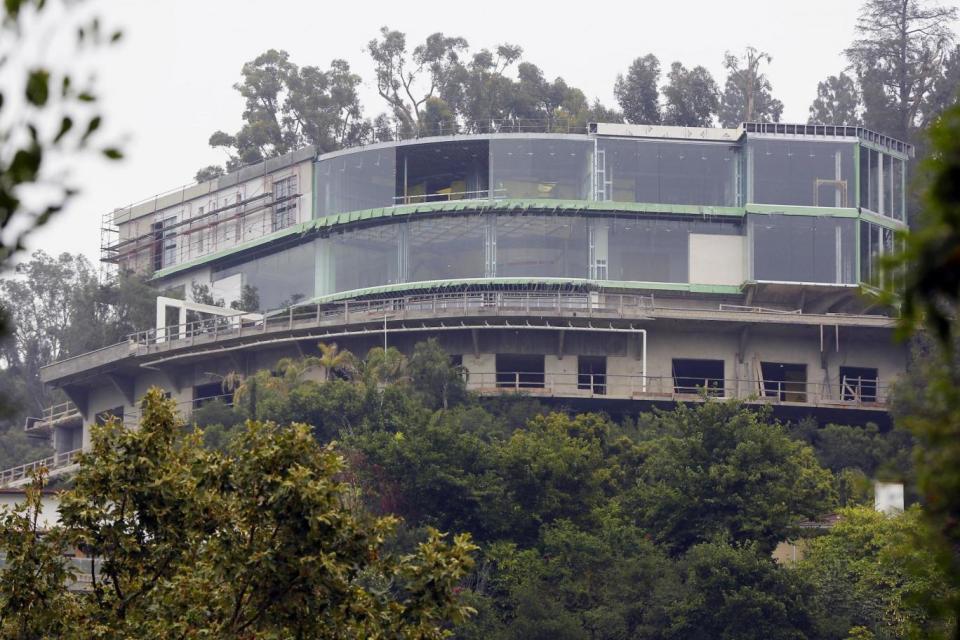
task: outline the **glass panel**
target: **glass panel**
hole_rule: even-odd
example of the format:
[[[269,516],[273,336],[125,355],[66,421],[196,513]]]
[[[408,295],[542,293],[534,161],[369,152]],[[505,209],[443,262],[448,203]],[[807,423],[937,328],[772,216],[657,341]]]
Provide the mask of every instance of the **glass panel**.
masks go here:
[[[395,165],[395,148],[388,148],[354,152],[333,158],[322,160],[317,163],[317,207],[319,216],[393,205],[396,186]]]
[[[550,217],[508,216],[498,216],[496,224],[497,237],[496,252],[496,276],[501,277],[558,277],[587,278],[588,253],[587,224],[585,219],[565,216]]]
[[[242,286],[259,302],[258,309],[264,311],[286,307],[298,301],[312,298],[314,294],[314,278],[315,256],[314,242],[299,245],[237,265],[214,271],[212,280],[215,282],[238,273],[242,273]]]
[[[598,147],[603,153],[603,172],[606,182],[606,198],[618,202],[637,202],[715,206],[736,206],[736,165],[738,161],[738,147],[725,144],[662,142],[645,140],[600,139]]]
[[[753,274],[754,280],[765,281],[834,283],[855,283],[855,273],[854,230],[856,222],[851,219],[804,216],[771,215],[767,216],[752,216]]]
[[[650,220],[622,218],[606,220],[609,258],[609,280],[616,280],[650,282],[671,282],[684,283],[688,281],[689,245],[689,223],[675,220]]]
[[[872,149],[865,149],[862,151],[868,154],[869,162],[868,175],[869,173],[869,188],[867,205],[863,205],[871,211],[879,213],[880,204],[879,199],[880,190],[882,187],[879,174],[880,168],[880,154],[876,151]]]
[[[870,255],[871,275],[869,283],[876,286],[880,285],[880,272],[878,262],[879,258],[882,253],[882,247],[880,237],[880,226],[871,224],[870,227]]]
[[[317,262],[318,296],[327,294],[396,283],[400,281],[398,275],[398,263],[399,225],[379,225],[374,227],[351,230],[318,240]]]
[[[461,217],[431,218],[410,221],[406,226],[405,232],[408,239],[408,248],[406,252],[408,267],[405,281],[410,282],[451,279],[482,278],[485,274],[485,243],[487,218],[482,216],[463,216]]]
[[[489,197],[488,187],[489,169],[489,144],[487,140],[474,141],[464,141],[404,146],[397,148],[397,203],[413,203],[481,198]]]
[[[502,197],[526,199],[540,199],[589,200],[590,195],[593,141],[546,139],[494,139],[490,141],[491,184],[495,197]]]
[[[904,221],[904,191],[903,187],[904,181],[904,161],[897,158],[892,158],[891,183],[891,203],[890,210],[894,218],[901,221]]]
[[[859,252],[860,260],[860,282],[871,282],[871,259],[870,234],[870,224],[864,221],[860,221],[860,248]]]
[[[758,203],[806,206],[843,207],[853,206],[854,143],[755,139],[748,142],[753,152],[753,202]]]

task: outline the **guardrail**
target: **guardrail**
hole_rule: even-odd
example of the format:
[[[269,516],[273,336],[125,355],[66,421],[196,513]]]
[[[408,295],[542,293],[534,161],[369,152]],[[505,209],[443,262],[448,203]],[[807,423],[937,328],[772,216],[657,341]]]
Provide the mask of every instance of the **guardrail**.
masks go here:
[[[393,199],[395,206],[433,202],[459,201],[466,200],[478,200],[482,199],[491,200],[502,199],[506,198],[508,193],[506,189],[488,189],[484,190],[480,190],[453,192],[441,192],[425,194],[410,194],[399,196],[395,196]]]
[[[71,451],[60,453],[35,461],[30,462],[7,469],[0,472],[0,485],[5,485],[22,480],[28,479],[31,473],[41,468],[45,468],[49,471],[60,469],[77,463],[78,456],[82,451],[82,449],[76,449]]]
[[[72,402],[68,401],[44,408],[40,417],[26,417],[24,429],[27,432],[37,432],[47,430],[58,424],[72,420],[82,419],[80,412]]]
[[[449,294],[430,294],[361,301],[351,300],[334,303],[323,303],[290,307],[257,320],[242,318],[247,313],[211,317],[179,325],[166,326],[162,331],[152,329],[128,335],[128,342],[145,346],[176,343],[201,337],[214,340],[292,328],[306,324],[346,324],[354,322],[408,319],[408,314],[420,317],[456,316],[472,314],[534,314],[538,312],[564,314],[582,314],[618,318],[644,318],[644,312],[654,309],[653,296],[618,294],[563,293],[543,294],[524,292],[498,292],[493,291]]]
[[[848,379],[834,384],[737,378],[693,378],[682,376],[646,376],[634,374],[608,374],[536,371],[499,371],[495,372],[467,372],[467,388],[482,395],[492,395],[516,393],[547,397],[594,397],[616,399],[637,399],[675,401],[699,401],[707,398],[723,400],[733,399],[773,404],[795,404],[857,408],[885,408],[890,388],[874,379]]]

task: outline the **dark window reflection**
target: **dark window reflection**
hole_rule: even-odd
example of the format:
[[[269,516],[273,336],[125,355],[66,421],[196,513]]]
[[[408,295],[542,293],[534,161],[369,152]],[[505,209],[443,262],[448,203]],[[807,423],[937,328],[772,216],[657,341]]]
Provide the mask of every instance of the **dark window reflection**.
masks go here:
[[[315,290],[314,282],[315,254],[313,242],[295,246],[276,253],[265,255],[244,263],[215,271],[213,276],[215,282],[239,273],[243,275],[241,285],[259,300],[259,310],[264,311],[286,307],[299,301],[312,298]]]
[[[410,282],[485,277],[485,216],[465,216],[460,217],[428,218],[406,222],[406,249],[407,270],[405,280]]]
[[[393,205],[396,187],[396,176],[395,167],[396,149],[392,148],[354,152],[317,162],[316,197],[319,216],[389,206]]]
[[[598,175],[604,178],[605,198],[611,201],[713,206],[737,206],[736,186],[738,155],[737,147],[727,144],[672,142],[640,140],[607,139],[599,141]]]
[[[351,230],[318,240],[317,251],[318,291],[322,295],[338,292],[398,283],[398,225],[380,225],[371,227]]]
[[[496,221],[497,242],[496,247],[496,275],[502,277],[559,277],[586,278],[588,254],[586,219],[567,216],[497,216]]]
[[[490,144],[491,187],[495,197],[526,199],[545,199],[586,200],[590,198],[593,140],[535,139],[491,139]]]
[[[815,142],[786,139],[755,139],[748,142],[752,169],[752,196],[749,201],[755,203],[829,207],[855,207],[854,156],[854,144],[822,141]]]
[[[855,220],[844,218],[780,215],[751,215],[751,227],[753,250],[753,279],[764,281],[830,283],[850,284],[855,282]]]

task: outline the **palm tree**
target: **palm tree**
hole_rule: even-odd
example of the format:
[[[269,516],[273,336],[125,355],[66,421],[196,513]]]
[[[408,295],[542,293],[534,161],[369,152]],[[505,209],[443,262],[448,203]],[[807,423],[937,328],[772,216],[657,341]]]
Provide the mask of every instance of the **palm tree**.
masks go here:
[[[348,350],[339,350],[336,343],[327,344],[322,342],[317,345],[321,353],[320,358],[315,358],[316,362],[324,369],[326,381],[329,381],[339,376],[351,379],[358,373],[359,369],[357,358]]]

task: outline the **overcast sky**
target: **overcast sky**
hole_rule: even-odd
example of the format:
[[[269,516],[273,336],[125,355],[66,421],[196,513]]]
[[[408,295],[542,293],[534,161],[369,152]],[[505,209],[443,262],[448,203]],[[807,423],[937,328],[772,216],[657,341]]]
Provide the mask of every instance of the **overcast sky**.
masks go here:
[[[764,0],[637,0],[597,3],[523,2],[519,0],[489,0],[477,3],[365,0],[358,2],[311,2],[287,0],[104,0],[96,3],[107,22],[124,28],[124,42],[107,55],[97,74],[109,137],[128,136],[122,163],[90,162],[74,171],[83,192],[67,211],[34,236],[29,246],[52,252],[82,252],[93,260],[99,259],[99,226],[102,213],[189,182],[199,166],[225,161],[224,153],[206,145],[210,134],[218,128],[232,133],[239,127],[243,101],[233,88],[243,63],[269,48],[287,49],[296,64],[326,67],[333,58],[345,58],[364,81],[360,91],[367,117],[382,111],[365,45],[384,24],[404,32],[413,45],[435,31],[465,37],[475,50],[505,42],[522,45],[525,59],[540,66],[548,79],[560,76],[592,97],[613,106],[612,83],[634,58],[652,51],[666,69],[673,60],[706,66],[723,86],[722,54],[752,45],[773,54],[773,63],[767,69],[776,96],[785,103],[784,122],[804,122],[819,80],[844,68],[842,51],[852,40],[861,0],[802,0],[787,2]]]

